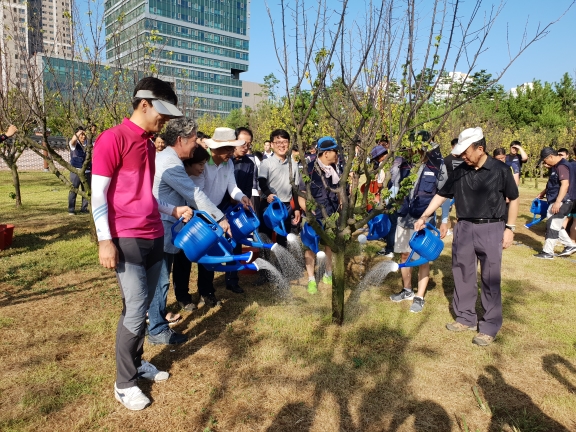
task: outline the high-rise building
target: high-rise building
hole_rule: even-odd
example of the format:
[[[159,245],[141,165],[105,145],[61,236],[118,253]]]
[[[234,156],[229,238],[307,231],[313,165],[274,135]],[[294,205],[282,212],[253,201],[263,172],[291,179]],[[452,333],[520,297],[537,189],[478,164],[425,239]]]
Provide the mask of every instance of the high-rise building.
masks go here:
[[[35,54],[41,53],[47,56],[69,59],[73,57],[72,40],[71,7],[71,0],[1,0],[2,14],[0,14],[0,75],[3,89],[15,87],[26,88],[31,75],[34,76]]]
[[[232,109],[242,108],[242,84],[239,74],[248,70],[249,32],[249,16],[250,0],[107,0],[105,4],[105,17],[107,44],[107,59],[110,64],[127,68],[146,74],[151,72],[166,80],[173,82],[180,99],[179,104],[187,114],[198,116],[206,113],[227,115]]]

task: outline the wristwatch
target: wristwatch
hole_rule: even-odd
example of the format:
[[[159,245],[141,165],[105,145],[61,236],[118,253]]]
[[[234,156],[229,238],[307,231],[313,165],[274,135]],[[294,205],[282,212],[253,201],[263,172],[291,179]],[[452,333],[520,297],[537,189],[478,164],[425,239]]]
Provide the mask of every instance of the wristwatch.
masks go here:
[[[506,224],[505,227],[505,228],[509,229],[513,232],[514,232],[516,227],[514,226],[516,225],[510,225]]]

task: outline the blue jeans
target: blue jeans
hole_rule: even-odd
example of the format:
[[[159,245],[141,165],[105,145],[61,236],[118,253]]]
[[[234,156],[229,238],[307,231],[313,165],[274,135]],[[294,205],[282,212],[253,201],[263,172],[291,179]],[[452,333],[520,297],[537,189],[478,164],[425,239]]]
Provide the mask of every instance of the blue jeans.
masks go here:
[[[169,322],[165,319],[166,313],[167,294],[170,286],[170,273],[171,273],[174,260],[174,254],[164,252],[162,262],[159,279],[158,280],[154,296],[148,310],[148,316],[149,320],[148,331],[149,335],[158,335],[169,328]]]

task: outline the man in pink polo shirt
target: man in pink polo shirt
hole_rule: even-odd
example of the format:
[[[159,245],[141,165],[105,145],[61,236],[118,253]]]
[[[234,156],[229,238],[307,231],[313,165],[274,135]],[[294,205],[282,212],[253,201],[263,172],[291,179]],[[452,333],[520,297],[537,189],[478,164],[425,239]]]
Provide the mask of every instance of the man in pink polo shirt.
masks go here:
[[[121,124],[103,132],[94,143],[93,155],[92,210],[99,242],[99,261],[106,268],[115,269],[122,296],[123,307],[116,333],[116,367],[115,398],[130,410],[143,410],[150,402],[135,383],[139,377],[161,382],[169,378],[169,373],[161,371],[142,359],[145,330],[146,311],[153,297],[161,269],[163,254],[163,227],[159,212],[170,214],[177,218],[184,216],[186,220],[193,214],[189,206],[176,207],[157,202],[152,193],[155,165],[155,148],[151,138],[153,134],[159,132],[170,118],[181,117],[182,113],[176,108],[177,97],[169,83],[153,77],[146,77],[139,81],[134,91],[132,104],[134,111],[130,119],[125,119]]]

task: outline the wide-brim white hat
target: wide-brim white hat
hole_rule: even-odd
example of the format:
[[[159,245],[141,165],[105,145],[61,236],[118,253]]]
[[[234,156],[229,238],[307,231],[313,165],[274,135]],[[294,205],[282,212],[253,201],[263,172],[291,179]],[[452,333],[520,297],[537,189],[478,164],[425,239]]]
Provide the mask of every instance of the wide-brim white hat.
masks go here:
[[[236,137],[234,129],[224,127],[216,128],[212,138],[206,139],[205,140],[206,145],[211,149],[213,149],[230,146],[234,147],[244,145],[246,141],[236,139]]]
[[[484,137],[483,132],[481,127],[475,127],[466,129],[461,132],[458,138],[458,143],[451,152],[454,155],[458,156],[462,154],[468,147],[474,143],[480,141]]]

